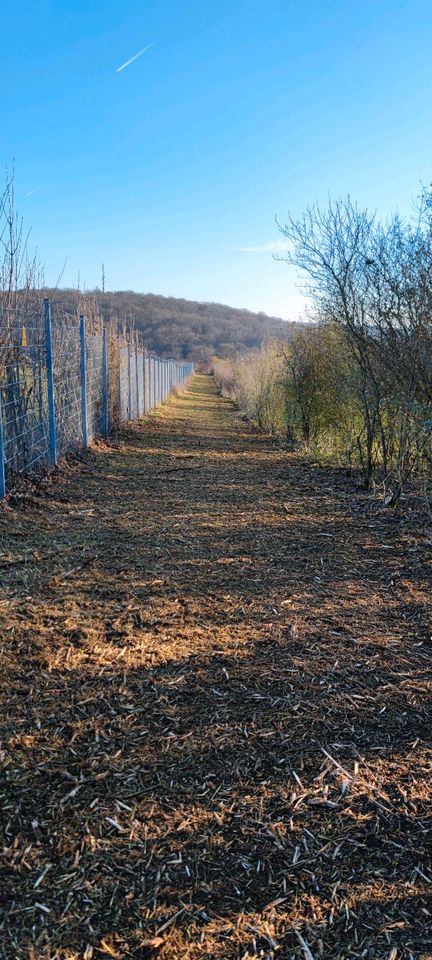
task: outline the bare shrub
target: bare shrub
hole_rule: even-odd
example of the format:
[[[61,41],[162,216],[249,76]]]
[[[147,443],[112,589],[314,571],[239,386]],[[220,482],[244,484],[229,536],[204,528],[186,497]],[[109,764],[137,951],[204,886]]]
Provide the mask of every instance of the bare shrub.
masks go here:
[[[210,371],[213,375],[220,395],[226,398],[236,400],[236,395],[234,381],[234,370],[232,362],[230,360],[214,357],[210,366]]]
[[[235,394],[240,407],[252,421],[256,422],[260,428],[271,433],[279,433],[285,431],[286,419],[285,362],[283,345],[277,341],[269,341],[258,350],[249,352],[245,357],[234,364],[234,384]]]
[[[432,426],[431,346],[432,286],[432,223],[430,198],[426,193],[421,199],[419,219],[412,225],[395,216],[386,224],[379,223],[366,211],[359,210],[349,199],[331,204],[325,212],[314,206],[298,220],[291,218],[281,231],[291,242],[291,249],[284,259],[297,266],[306,278],[306,291],[314,303],[317,318],[324,324],[339,328],[343,335],[349,361],[344,382],[349,387],[345,401],[351,413],[352,440],[349,444],[350,457],[361,465],[366,488],[381,482],[389,504],[397,502],[408,479],[430,461]],[[293,363],[292,370],[304,423],[305,440],[310,436],[309,420],[313,411],[316,420],[317,392],[310,396],[311,363],[304,350]],[[311,380],[317,381],[316,363]]]

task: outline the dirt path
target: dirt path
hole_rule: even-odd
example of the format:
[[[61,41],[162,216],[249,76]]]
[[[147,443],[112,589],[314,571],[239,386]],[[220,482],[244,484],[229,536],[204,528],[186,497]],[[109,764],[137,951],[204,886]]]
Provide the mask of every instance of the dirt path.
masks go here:
[[[313,467],[252,431],[228,402],[217,398],[210,377],[196,377],[189,392],[122,436],[112,449],[102,446],[42,493],[10,501],[1,519],[1,812],[4,830],[4,853],[0,889],[0,956],[6,960],[89,960],[101,957],[176,960],[187,958],[423,958],[432,958],[431,846],[431,734],[430,536],[416,503],[394,514],[353,490],[353,482],[337,472]]]

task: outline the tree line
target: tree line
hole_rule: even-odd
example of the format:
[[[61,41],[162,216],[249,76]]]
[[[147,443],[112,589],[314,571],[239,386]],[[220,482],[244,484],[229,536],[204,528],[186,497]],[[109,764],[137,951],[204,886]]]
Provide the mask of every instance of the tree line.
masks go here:
[[[103,292],[99,290],[89,291],[85,296],[75,289],[59,289],[50,293],[51,298],[68,315],[74,316],[85,300],[87,304],[91,301],[105,322],[117,320],[140,333],[147,348],[163,357],[190,360],[206,365],[215,353],[222,357],[233,357],[247,350],[259,346],[265,337],[282,338],[288,337],[297,325],[262,313],[254,313],[245,309],[237,309],[223,304],[192,301],[149,293],[145,294],[129,291]]]

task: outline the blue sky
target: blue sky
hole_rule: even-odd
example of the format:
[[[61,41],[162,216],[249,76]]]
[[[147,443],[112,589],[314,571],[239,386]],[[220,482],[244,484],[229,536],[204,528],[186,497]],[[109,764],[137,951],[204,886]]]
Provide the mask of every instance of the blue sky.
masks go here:
[[[104,261],[107,289],[132,289],[228,303],[296,319],[303,305],[290,269],[271,258],[279,237],[273,219],[300,212],[307,203],[347,194],[384,215],[394,209],[409,214],[420,185],[432,181],[432,6],[429,0],[301,0],[220,0],[213,2],[182,0],[32,2],[23,0],[2,9],[2,56],[0,64],[0,162],[5,166],[15,158],[17,203],[45,264],[47,283],[54,284],[67,256],[63,284],[98,286]],[[155,42],[155,46],[119,73],[116,69],[142,48]]]

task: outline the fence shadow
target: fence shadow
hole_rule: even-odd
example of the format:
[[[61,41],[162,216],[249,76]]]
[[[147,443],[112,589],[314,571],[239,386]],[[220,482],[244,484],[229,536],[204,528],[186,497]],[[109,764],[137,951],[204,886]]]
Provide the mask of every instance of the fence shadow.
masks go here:
[[[118,440],[115,448],[92,452],[79,471],[20,511],[12,506],[2,519],[3,641],[0,693],[2,702],[2,812],[5,841],[5,867],[0,892],[5,950],[19,957],[81,956],[89,943],[97,955],[147,956],[143,943],[160,933],[160,958],[305,956],[298,932],[313,956],[388,957],[391,950],[414,957],[429,947],[431,793],[429,587],[424,564],[427,535],[408,515],[381,512],[369,517],[367,498],[349,493],[338,471],[318,470],[237,426],[229,406],[225,420],[215,399],[192,415],[196,433],[183,423],[188,394]]]

